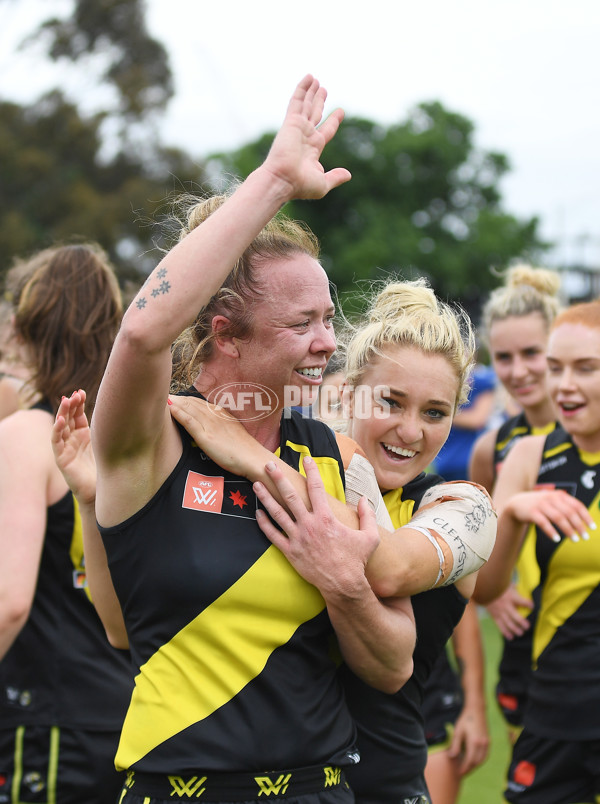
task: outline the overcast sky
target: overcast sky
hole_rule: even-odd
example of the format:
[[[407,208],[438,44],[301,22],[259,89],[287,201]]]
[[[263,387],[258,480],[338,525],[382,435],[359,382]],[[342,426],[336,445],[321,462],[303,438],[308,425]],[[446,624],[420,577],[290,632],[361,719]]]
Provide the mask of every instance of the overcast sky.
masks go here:
[[[235,147],[279,125],[295,83],[309,71],[329,90],[329,109],[342,105],[348,115],[359,115],[387,125],[402,120],[416,102],[439,99],[450,109],[466,115],[476,124],[475,144],[507,154],[513,168],[501,185],[505,209],[521,217],[540,215],[543,235],[559,244],[549,261],[554,264],[581,263],[600,267],[600,2],[596,0],[416,0],[367,0],[304,0],[290,4],[277,0],[148,0],[148,24],[153,35],[164,43],[170,56],[177,89],[162,125],[163,138],[201,158],[211,152]],[[67,0],[0,0],[0,95],[30,100],[52,79],[52,70],[35,68],[32,53],[15,56],[14,44],[41,14],[71,6]]]

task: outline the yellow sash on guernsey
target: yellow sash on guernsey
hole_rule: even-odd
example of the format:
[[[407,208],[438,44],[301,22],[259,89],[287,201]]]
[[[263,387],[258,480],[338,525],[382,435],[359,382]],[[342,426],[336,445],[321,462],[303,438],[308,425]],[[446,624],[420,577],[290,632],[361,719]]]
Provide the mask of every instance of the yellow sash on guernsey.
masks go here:
[[[128,769],[157,746],[210,715],[230,700],[261,673],[274,650],[289,641],[299,626],[317,616],[326,606],[318,590],[299,575],[276,547],[270,546],[242,577],[158,650],[140,669],[124,725],[115,763],[118,770]],[[338,499],[346,500],[337,460],[330,457],[312,456],[319,469],[327,492]],[[299,453],[302,474],[302,456],[310,454],[306,447],[288,442],[287,446]]]
[[[553,638],[556,632],[579,608],[600,583],[600,541],[598,534],[600,530],[600,492],[588,508],[598,529],[590,539],[574,543],[570,538],[564,538],[556,548],[549,562],[533,643],[533,659],[535,668],[537,659]]]

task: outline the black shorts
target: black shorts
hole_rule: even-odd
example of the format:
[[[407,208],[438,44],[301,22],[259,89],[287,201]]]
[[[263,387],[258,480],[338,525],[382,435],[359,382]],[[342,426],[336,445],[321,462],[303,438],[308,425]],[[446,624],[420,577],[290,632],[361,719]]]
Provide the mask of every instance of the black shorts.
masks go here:
[[[219,804],[263,804],[264,800],[273,801],[284,801],[288,804],[354,804],[354,798],[348,787],[346,790],[333,790],[284,799],[271,797],[251,800],[244,802],[219,802]],[[118,804],[160,804],[173,804],[173,801],[190,800],[187,797],[175,799],[171,797],[164,799],[146,797],[139,795],[130,794],[115,800]]]
[[[590,741],[556,741],[535,736],[525,729],[521,734],[514,747],[512,759],[510,764],[505,799],[513,804],[595,804],[600,801],[600,740]]]
[[[462,699],[451,692],[444,696],[439,696],[437,709],[424,709],[425,725],[425,736],[429,752],[447,749],[451,742],[455,724],[462,710]]]
[[[282,801],[286,804],[355,804],[354,796],[341,768],[327,767],[315,767],[271,772],[258,774],[195,771],[179,775],[155,774],[129,772],[117,802],[121,804],[170,804],[174,801],[200,798],[204,803],[235,804],[258,804],[267,800]]]
[[[125,776],[115,770],[114,759],[119,739],[119,732],[93,732],[55,727],[22,726],[15,729],[0,729],[0,804],[7,802],[18,802],[22,804],[44,804],[51,801],[61,804],[115,804]]]
[[[522,729],[524,713],[527,701],[527,693],[517,694],[512,694],[504,691],[498,686],[496,689],[496,698],[498,705],[505,720],[510,727],[517,729]]]
[[[383,788],[375,784],[371,790],[356,793],[356,804],[391,804],[432,804],[423,772],[409,779],[405,779],[401,782],[396,782],[392,785],[388,784]]]

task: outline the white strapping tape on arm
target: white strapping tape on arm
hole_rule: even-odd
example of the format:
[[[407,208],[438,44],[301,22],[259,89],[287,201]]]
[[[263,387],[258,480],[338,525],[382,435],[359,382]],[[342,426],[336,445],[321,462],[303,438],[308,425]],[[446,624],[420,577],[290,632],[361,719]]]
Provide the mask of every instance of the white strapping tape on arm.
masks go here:
[[[426,528],[416,524],[414,524],[414,517],[406,527],[420,532],[428,539],[435,548],[437,552],[439,561],[439,569],[438,574],[431,588],[435,587],[438,583],[443,574],[445,562],[444,554],[438,542],[431,532]]]
[[[395,530],[379,489],[374,469],[366,458],[356,452],[352,457],[349,465],[345,470],[345,481],[346,502],[356,508],[361,497],[366,496],[372,508],[375,512],[377,524],[390,532]]]
[[[479,569],[488,559],[494,546],[497,527],[497,516],[487,495],[475,485],[467,482],[461,483],[441,483],[428,490],[423,497],[420,508],[407,525],[421,531],[432,531],[446,542],[453,556],[452,572],[442,585],[447,586]],[[458,497],[458,499],[444,501],[426,510],[422,510],[423,506],[447,496]]]

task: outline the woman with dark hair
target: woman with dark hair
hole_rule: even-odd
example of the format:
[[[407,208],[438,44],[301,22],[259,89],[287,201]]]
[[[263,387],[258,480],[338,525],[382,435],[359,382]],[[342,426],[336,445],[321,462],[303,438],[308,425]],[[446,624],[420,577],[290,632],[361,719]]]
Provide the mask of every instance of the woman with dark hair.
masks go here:
[[[14,337],[18,340],[28,374],[26,389],[29,406],[3,419],[0,423],[0,724],[0,794],[7,792],[13,802],[45,801],[60,804],[112,804],[122,781],[113,766],[113,757],[132,682],[129,655],[111,647],[87,592],[80,519],[74,499],[53,459],[50,437],[60,399],[82,385],[89,389],[90,411],[120,322],[121,302],[119,287],[105,254],[94,243],[48,248],[22,266],[26,278],[14,300]]]

